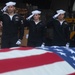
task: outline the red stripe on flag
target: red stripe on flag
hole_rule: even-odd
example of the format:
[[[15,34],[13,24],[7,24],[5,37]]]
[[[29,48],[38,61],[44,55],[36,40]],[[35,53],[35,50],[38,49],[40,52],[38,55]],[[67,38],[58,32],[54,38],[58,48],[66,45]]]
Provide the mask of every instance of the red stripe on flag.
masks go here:
[[[39,66],[40,66],[53,63],[56,62],[62,61],[64,60],[60,58],[60,57],[53,53],[47,53],[43,54],[34,56],[25,57],[19,58],[10,59],[4,60],[0,60],[0,73],[2,73],[16,70],[28,68]]]
[[[75,73],[71,73],[73,74],[68,74],[71,75],[75,75]]]

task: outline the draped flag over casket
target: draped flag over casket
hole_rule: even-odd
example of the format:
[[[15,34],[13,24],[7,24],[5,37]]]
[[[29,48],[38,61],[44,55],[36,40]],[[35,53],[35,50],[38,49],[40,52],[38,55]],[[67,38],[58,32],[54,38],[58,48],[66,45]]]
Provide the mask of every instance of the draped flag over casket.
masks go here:
[[[50,46],[52,47],[47,47],[43,49],[42,48],[38,48],[24,47],[16,47],[18,48],[14,47],[16,48],[2,49],[0,51],[0,75],[75,75],[75,48],[68,49],[64,47],[58,47]]]

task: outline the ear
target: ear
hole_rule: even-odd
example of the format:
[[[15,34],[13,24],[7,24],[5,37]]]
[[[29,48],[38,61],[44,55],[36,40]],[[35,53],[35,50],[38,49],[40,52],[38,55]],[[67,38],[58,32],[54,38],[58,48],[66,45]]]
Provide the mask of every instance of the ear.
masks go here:
[[[41,15],[38,16],[41,17]]]
[[[14,7],[14,10],[16,10],[16,7]]]

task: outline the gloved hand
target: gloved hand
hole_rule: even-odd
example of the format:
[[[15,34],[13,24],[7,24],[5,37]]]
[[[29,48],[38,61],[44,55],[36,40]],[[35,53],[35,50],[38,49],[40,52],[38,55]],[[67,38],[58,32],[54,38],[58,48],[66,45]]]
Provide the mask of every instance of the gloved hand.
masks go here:
[[[42,43],[41,47],[44,48],[45,47],[45,43]]]
[[[70,43],[67,43],[66,46],[68,49],[70,45]]]
[[[21,40],[19,39],[16,43],[17,45],[21,45]]]
[[[54,19],[58,17],[59,14],[60,16],[60,13],[57,14],[53,16]]]
[[[0,11],[5,12],[7,10],[7,6],[6,6]]]

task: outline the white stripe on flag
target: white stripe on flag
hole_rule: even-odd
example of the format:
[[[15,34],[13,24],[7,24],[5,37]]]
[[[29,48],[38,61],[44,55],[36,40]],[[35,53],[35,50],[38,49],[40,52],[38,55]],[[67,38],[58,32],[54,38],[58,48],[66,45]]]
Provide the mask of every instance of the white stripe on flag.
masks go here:
[[[40,66],[32,68],[24,69],[13,71],[0,74],[1,75],[66,75],[74,73],[75,71],[67,62],[63,61],[61,62],[59,62],[51,64]]]
[[[1,52],[0,55],[0,60],[13,58],[26,57],[27,56],[38,55],[42,54],[47,53],[47,51],[38,49],[34,49],[30,50],[16,50],[5,52]]]

